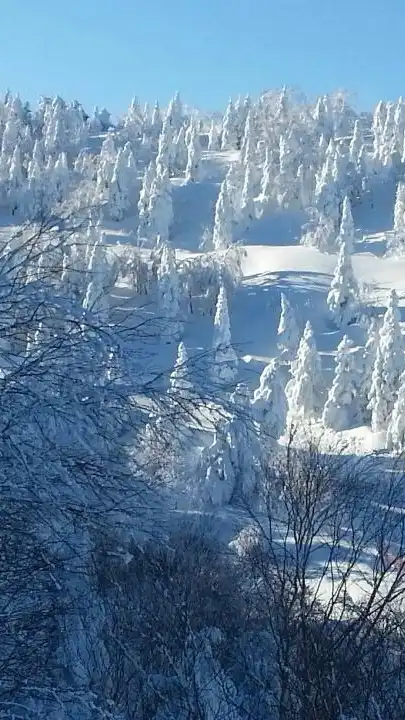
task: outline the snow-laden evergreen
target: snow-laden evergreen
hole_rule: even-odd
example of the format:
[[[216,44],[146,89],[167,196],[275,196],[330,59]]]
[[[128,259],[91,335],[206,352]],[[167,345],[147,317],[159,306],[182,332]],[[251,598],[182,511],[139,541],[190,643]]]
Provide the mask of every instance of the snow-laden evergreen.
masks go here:
[[[237,147],[237,125],[238,121],[234,105],[232,100],[230,98],[223,121],[221,141],[221,150],[228,150]]]
[[[154,161],[151,161],[145,169],[143,176],[138,202],[138,217],[139,219],[137,232],[138,238],[147,237],[147,230],[149,223],[149,206],[151,189],[156,177],[156,166]]]
[[[371,421],[371,415],[369,407],[369,403],[372,384],[373,372],[376,361],[378,348],[380,340],[380,320],[374,316],[368,329],[367,338],[362,355],[362,359],[361,368],[359,369],[361,380],[359,399],[360,410],[363,420],[367,422]]]
[[[334,378],[324,408],[322,417],[323,425],[336,431],[346,430],[352,425],[353,419],[356,415],[356,409],[354,405],[357,393],[359,383],[358,372],[353,352],[353,343],[346,334],[337,348],[336,357],[336,364]]]
[[[397,186],[394,209],[394,218],[393,223],[394,237],[390,239],[390,249],[394,251],[403,251],[405,242],[405,183],[399,182]]]
[[[339,233],[337,241],[339,246],[346,245],[346,249],[348,253],[352,254],[354,249],[354,226],[349,197],[346,196],[343,201],[342,214]]]
[[[387,430],[387,445],[389,449],[395,451],[393,452],[402,453],[405,449],[405,372],[404,370],[399,379],[398,392],[389,422]]]
[[[327,299],[327,305],[337,326],[340,327],[348,324],[353,321],[356,316],[359,305],[359,293],[358,284],[353,270],[351,258],[347,245],[344,241],[340,247],[337,264],[335,269]]]
[[[398,306],[398,299],[395,291],[391,291],[388,307],[384,316],[380,332],[376,358],[373,370],[369,405],[372,416],[371,424],[373,432],[381,432],[386,431],[397,396],[399,385],[399,379],[404,369],[404,342],[400,325],[400,314]]]
[[[208,151],[214,151],[219,150],[219,142],[220,138],[215,120],[213,119],[211,122],[210,128],[208,136]]]
[[[254,392],[252,403],[253,416],[259,427],[260,436],[265,440],[277,441],[283,433],[286,427],[288,406],[284,384],[279,362],[274,358],[264,369],[260,376],[259,385]]]
[[[180,288],[179,279],[176,262],[176,251],[168,244],[164,243],[161,255],[160,264],[158,270],[158,307],[161,318],[162,328],[161,336],[165,341],[170,342],[178,338],[180,331]]]
[[[172,395],[174,397],[181,403],[181,401],[190,400],[193,394],[193,385],[190,378],[190,371],[186,347],[183,341],[181,341],[178,346],[175,364],[169,376],[168,391],[168,396]]]
[[[171,186],[169,175],[167,169],[162,175],[159,170],[152,181],[149,194],[149,201],[147,213],[148,219],[148,236],[155,240],[159,237],[162,242],[168,241],[170,236],[170,230],[173,220],[173,208]]]
[[[216,310],[214,320],[214,328],[212,348],[213,354],[210,368],[212,380],[217,383],[229,386],[234,382],[238,372],[238,359],[235,351],[232,346],[227,294],[224,285],[221,285],[219,291],[216,304]]]
[[[323,389],[321,365],[315,342],[312,326],[308,320],[298,348],[297,356],[291,367],[291,378],[286,385],[286,393],[290,414],[293,422],[299,422],[304,419],[309,420],[319,417],[323,405],[322,398]]]
[[[231,246],[233,240],[232,223],[232,206],[227,182],[225,178],[221,185],[215,208],[213,235],[213,245],[215,250],[220,251],[225,250]]]
[[[279,351],[282,358],[288,360],[293,360],[296,356],[297,351],[300,339],[300,336],[294,310],[292,307],[290,302],[285,294],[281,292],[281,311],[277,334]]]
[[[200,177],[201,149],[199,133],[195,122],[193,123],[188,146],[188,155],[185,178],[186,178],[186,182],[194,182],[198,181]]]

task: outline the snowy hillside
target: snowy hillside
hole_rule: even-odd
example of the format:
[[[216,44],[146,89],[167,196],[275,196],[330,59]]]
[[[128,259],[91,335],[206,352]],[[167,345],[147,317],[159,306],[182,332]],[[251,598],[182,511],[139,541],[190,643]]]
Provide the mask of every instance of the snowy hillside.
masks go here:
[[[229,102],[223,119],[186,111],[177,93],[166,109],[141,107],[137,98],[116,122],[105,109],[88,116],[81,104],[43,97],[35,109],[9,93],[0,104],[0,254],[2,426],[1,440],[3,511],[0,599],[3,637],[0,717],[214,720],[347,720],[403,718],[404,667],[398,647],[405,638],[405,496],[401,460],[405,445],[405,100],[379,104],[373,114],[358,116],[339,93],[309,104],[285,90]]]

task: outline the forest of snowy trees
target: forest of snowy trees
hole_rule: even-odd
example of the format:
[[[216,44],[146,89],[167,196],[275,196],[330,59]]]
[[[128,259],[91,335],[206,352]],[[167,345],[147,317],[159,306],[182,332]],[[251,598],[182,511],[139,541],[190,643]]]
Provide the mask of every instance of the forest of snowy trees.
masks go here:
[[[167,107],[142,105],[135,96],[123,117],[113,118],[105,108],[87,113],[81,103],[43,97],[34,108],[9,91],[0,103],[0,366],[2,431],[0,435],[1,519],[0,542],[0,719],[107,720],[401,720],[405,715],[405,612],[405,501],[402,456],[405,449],[405,352],[400,291],[387,286],[376,302],[358,274],[357,251],[363,239],[358,210],[377,201],[382,188],[390,189],[390,225],[384,230],[384,258],[405,257],[405,100],[379,103],[373,113],[358,114],[342,92],[308,102],[285,88],[253,98],[230,98],[222,116],[188,109],[177,92]],[[271,274],[268,306],[276,323],[261,312],[250,318],[243,312],[248,293],[242,299],[250,234],[263,227],[255,262],[262,272],[260,248],[272,218],[301,219],[297,248],[308,251],[311,262],[332,263],[333,272],[319,271],[323,283],[315,310]],[[250,341],[250,321],[268,341],[268,353],[248,363],[239,339]],[[350,438],[355,434],[371,438],[370,454],[358,453]]]

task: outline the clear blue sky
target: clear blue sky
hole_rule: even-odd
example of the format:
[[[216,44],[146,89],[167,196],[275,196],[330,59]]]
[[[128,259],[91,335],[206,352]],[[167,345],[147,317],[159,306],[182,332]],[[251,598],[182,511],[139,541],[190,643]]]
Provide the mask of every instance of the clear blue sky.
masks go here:
[[[367,108],[381,98],[393,99],[405,91],[405,0],[198,0],[3,0],[0,4],[0,52],[1,88],[19,92],[23,99],[36,100],[40,94],[59,94],[68,99],[78,99],[89,109],[95,104],[105,105],[114,113],[124,111],[134,94],[151,103],[157,97],[165,104],[177,88],[186,102],[202,108],[222,109],[230,95],[249,92],[255,95],[265,87],[296,86],[311,96],[342,87],[352,91],[360,107]]]

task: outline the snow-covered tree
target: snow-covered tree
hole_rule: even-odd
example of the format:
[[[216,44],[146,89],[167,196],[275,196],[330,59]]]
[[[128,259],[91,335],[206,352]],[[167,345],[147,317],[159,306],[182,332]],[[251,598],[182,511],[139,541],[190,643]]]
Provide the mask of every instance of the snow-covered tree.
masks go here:
[[[88,121],[88,126],[91,133],[95,135],[101,133],[103,129],[100,117],[99,107],[95,106],[93,110],[92,114]]]
[[[399,386],[397,396],[389,422],[387,432],[387,447],[397,453],[402,453],[405,448],[405,370],[399,378]]]
[[[118,221],[122,219],[126,211],[130,205],[131,183],[133,183],[133,177],[130,177],[129,172],[128,161],[132,155],[131,149],[127,143],[124,149],[120,148],[116,156],[113,174],[112,178],[109,184],[108,193],[108,199],[109,211],[112,218]]]
[[[371,424],[373,432],[386,431],[390,417],[392,413],[399,387],[399,378],[404,369],[404,342],[400,325],[400,316],[396,292],[393,290],[390,294],[388,307],[383,319],[372,378],[370,393],[370,408],[372,415],[372,420]]]
[[[10,165],[8,187],[9,200],[11,204],[12,214],[21,207],[24,189],[24,179],[22,171],[20,149],[17,143],[13,153]]]
[[[295,358],[299,343],[300,337],[295,315],[295,313],[287,297],[284,293],[281,293],[281,312],[277,334],[278,342],[278,348],[283,359],[290,360]]]
[[[169,377],[168,395],[174,396],[177,400],[182,401],[191,399],[193,392],[193,383],[191,382],[188,361],[188,356],[185,344],[182,340],[178,346],[176,361],[172,371]]]
[[[193,124],[188,146],[188,155],[185,178],[186,178],[186,182],[193,182],[198,181],[200,174],[201,151],[200,138],[195,122]]]
[[[230,458],[231,450],[231,440],[228,430],[228,422],[222,421],[216,425],[212,444],[202,450],[197,470],[199,498],[203,505],[218,507],[228,505],[231,501],[234,492],[236,481],[233,465]]]
[[[272,151],[268,145],[265,151],[265,159],[262,170],[262,175],[260,183],[260,192],[257,201],[262,213],[267,206],[268,207],[274,198],[275,182],[275,173],[274,156]]]
[[[237,118],[234,105],[230,98],[223,121],[221,141],[221,149],[224,150],[235,149],[237,145]]]
[[[214,119],[211,122],[210,128],[208,136],[208,150],[211,151],[219,150],[219,135],[216,123]]]
[[[180,305],[180,286],[178,272],[176,262],[176,251],[165,242],[163,245],[158,272],[158,304],[159,310],[163,324],[162,333],[162,337],[167,343],[177,339],[180,331],[179,319]]]
[[[304,211],[311,207],[315,188],[315,173],[313,167],[308,167],[303,163],[301,163],[298,168],[297,173],[297,186],[296,195],[300,206]]]
[[[356,119],[354,127],[353,134],[350,144],[349,151],[350,160],[353,164],[357,165],[360,152],[363,146],[364,142],[363,135],[361,129],[360,121]]]
[[[336,248],[336,235],[337,235],[334,222],[330,217],[320,214],[313,223],[311,227],[304,234],[301,239],[302,244],[309,247],[314,247],[323,252],[333,252]]]
[[[252,402],[253,417],[258,424],[261,438],[273,440],[277,441],[284,432],[286,425],[288,407],[284,385],[279,362],[274,358],[264,369],[260,377],[259,386],[254,392],[254,396]]]
[[[144,173],[137,207],[138,207],[138,214],[139,220],[137,233],[138,238],[147,237],[147,230],[149,222],[149,206],[151,189],[156,177],[156,166],[153,159],[145,169]]]
[[[336,431],[340,431],[348,429],[353,421],[353,416],[356,414],[354,406],[354,402],[356,398],[359,381],[357,368],[353,353],[353,344],[346,334],[337,348],[335,373],[332,385],[329,391],[327,399],[324,407],[322,419],[324,425]]]
[[[70,175],[67,160],[66,153],[62,152],[58,157],[55,163],[53,172],[56,200],[58,203],[62,203],[67,198],[70,182]]]
[[[321,136],[328,140],[333,133],[333,121],[329,99],[326,95],[318,98],[313,115],[317,137]]]
[[[108,293],[110,282],[110,275],[109,268],[103,236],[101,236],[94,246],[91,255],[88,270],[90,279],[83,303],[83,307],[86,311],[96,315],[101,322],[108,322],[109,306],[109,300]]]
[[[322,376],[320,359],[317,351],[314,337],[312,327],[308,320],[297,351],[297,359],[291,364],[291,378],[288,382],[286,388],[286,395],[290,414],[293,420],[316,418],[320,414],[322,407]]]
[[[241,209],[243,218],[245,223],[248,224],[256,217],[255,202],[254,200],[255,196],[255,172],[252,164],[248,163],[245,167],[244,181],[243,185],[241,201]]]
[[[177,136],[175,143],[175,158],[174,163],[176,171],[181,172],[185,170],[187,166],[189,150],[186,144],[186,140],[185,138],[186,134],[184,125],[182,125]]]
[[[231,335],[227,296],[225,288],[222,284],[217,297],[216,311],[214,321],[213,348],[213,355],[211,367],[211,375],[214,381],[222,384],[232,384],[237,375],[238,369],[238,359],[231,343]]]
[[[328,149],[325,160],[320,173],[317,177],[317,181],[315,191],[315,198],[316,206],[320,214],[329,218],[337,225],[339,214],[339,205],[340,199],[337,186],[333,174],[333,159]]]
[[[143,120],[142,111],[137,97],[133,97],[132,101],[124,118],[123,127],[124,125],[124,133],[127,140],[133,145],[139,140],[142,134]]]
[[[397,186],[394,210],[394,222],[393,227],[395,236],[393,240],[390,244],[390,249],[396,250],[403,249],[405,242],[405,182],[399,182]]]
[[[359,396],[359,400],[360,410],[364,421],[367,422],[371,420],[371,414],[368,406],[370,397],[374,367],[376,362],[377,352],[380,340],[380,323],[378,318],[373,317],[368,330],[367,338],[362,355],[362,359],[360,371],[361,378]]]
[[[153,111],[152,115],[150,132],[153,146],[157,146],[158,141],[160,134],[162,130],[162,120],[160,108],[158,101],[156,101]]]
[[[372,128],[373,132],[373,155],[375,162],[379,159],[381,152],[382,137],[383,133],[386,116],[387,112],[386,105],[383,101],[380,101],[376,107],[373,116]]]
[[[233,472],[235,479],[235,486],[232,497],[232,501],[252,501],[256,492],[258,483],[258,461],[261,456],[261,450],[253,417],[250,393],[246,384],[239,383],[230,397],[231,418],[228,424],[228,435],[230,439],[230,460],[233,467]]]
[[[183,123],[183,109],[182,102],[180,96],[179,91],[176,91],[175,95],[171,100],[167,109],[166,118],[169,122],[172,128],[175,135],[179,132],[180,128]]]
[[[242,162],[246,165],[250,164],[250,165],[254,164],[258,139],[257,135],[257,131],[253,109],[251,108],[248,113],[246,120],[242,145],[241,154]]]
[[[159,171],[152,182],[150,189],[148,211],[149,235],[153,238],[160,237],[162,242],[166,242],[169,238],[170,228],[173,221],[173,205],[172,200],[171,185],[167,169],[162,175]]]
[[[351,256],[348,251],[345,241],[340,248],[338,259],[327,298],[327,305],[338,327],[348,324],[355,318],[358,309],[359,297],[358,285],[354,274],[351,260]]]
[[[173,162],[175,156],[174,133],[174,129],[171,123],[171,118],[167,115],[163,123],[162,130],[159,137],[157,157],[156,158],[156,165],[158,174],[162,175],[166,172],[171,173]]]
[[[235,161],[230,164],[225,180],[226,189],[230,205],[230,221],[233,226],[243,219],[242,202],[242,197],[245,175],[245,170],[243,164],[239,161]]]
[[[225,250],[232,245],[233,236],[232,235],[232,206],[230,200],[228,188],[226,180],[224,180],[221,185],[220,190],[216,204],[215,209],[213,236],[213,241],[214,249],[218,251]]]
[[[353,253],[354,247],[354,224],[351,209],[350,199],[346,196],[343,201],[342,214],[339,233],[337,241],[340,247],[344,242],[348,253]]]
[[[108,206],[110,217],[117,222],[122,220],[127,206],[125,190],[122,185],[118,169],[114,169],[112,178],[109,184],[108,193]]]
[[[17,115],[13,113],[10,113],[7,119],[7,121],[3,132],[1,148],[1,153],[11,158],[18,141],[19,131],[19,127],[20,123]]]

